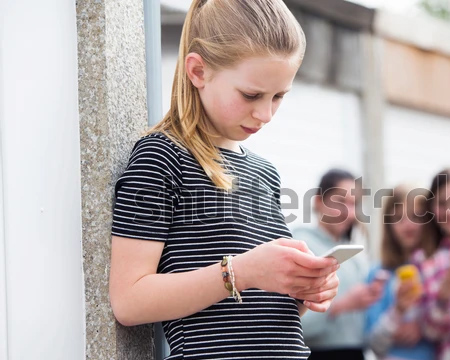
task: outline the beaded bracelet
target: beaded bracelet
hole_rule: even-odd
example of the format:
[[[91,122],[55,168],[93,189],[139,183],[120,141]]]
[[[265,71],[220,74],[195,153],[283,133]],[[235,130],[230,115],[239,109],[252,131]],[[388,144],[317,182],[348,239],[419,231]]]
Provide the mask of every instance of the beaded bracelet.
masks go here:
[[[235,285],[235,276],[234,271],[232,265],[232,256],[229,256],[228,259],[228,264],[231,276],[231,280],[233,291],[233,296],[235,300],[239,303],[242,303],[242,299],[240,294]]]
[[[232,256],[224,256],[222,262],[221,261],[222,272],[222,276],[224,283],[225,288],[230,292],[230,294],[237,302],[242,303],[242,299],[240,294],[236,287],[235,282],[235,276],[234,271],[232,267]]]
[[[228,258],[227,256],[223,256],[223,259],[221,263],[222,277],[224,284],[225,288],[229,291],[231,296],[233,296],[233,286],[230,280],[230,274],[228,271]]]

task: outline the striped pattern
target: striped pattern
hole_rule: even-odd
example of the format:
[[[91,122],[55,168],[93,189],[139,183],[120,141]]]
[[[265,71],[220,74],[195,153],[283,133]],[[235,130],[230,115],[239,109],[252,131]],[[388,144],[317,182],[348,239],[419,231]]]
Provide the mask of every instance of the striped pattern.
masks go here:
[[[166,242],[158,268],[159,273],[170,273],[190,271],[219,262],[223,255],[237,255],[265,242],[282,237],[291,237],[280,210],[280,179],[274,167],[268,162],[243,148],[243,154],[221,149],[225,166],[236,178],[233,192],[224,192],[216,188],[190,153],[178,147],[162,134],[152,134],[139,140],[133,150],[126,170],[116,185],[116,203],[114,211],[112,234],[123,237]],[[310,353],[303,341],[303,335],[296,302],[288,296],[251,289],[242,292],[244,304],[238,304],[230,297],[196,314],[162,324],[171,349],[171,354],[167,359],[307,359]]]

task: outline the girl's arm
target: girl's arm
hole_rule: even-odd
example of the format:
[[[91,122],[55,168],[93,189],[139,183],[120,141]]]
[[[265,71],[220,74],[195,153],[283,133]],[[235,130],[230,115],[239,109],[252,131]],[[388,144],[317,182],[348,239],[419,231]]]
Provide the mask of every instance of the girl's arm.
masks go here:
[[[229,296],[223,284],[220,263],[189,272],[168,274],[157,274],[156,270],[162,253],[164,242],[149,241],[113,236],[112,241],[110,280],[110,299],[114,314],[119,322],[127,326],[136,325],[180,318],[196,313]],[[337,291],[338,282],[335,272],[338,268],[334,259],[316,257],[304,252],[306,246],[302,241],[284,239],[280,239],[259,246],[245,253],[233,257],[233,266],[236,277],[236,287],[241,291],[250,288],[257,288],[301,298],[311,302],[309,308],[316,311],[325,311]]]

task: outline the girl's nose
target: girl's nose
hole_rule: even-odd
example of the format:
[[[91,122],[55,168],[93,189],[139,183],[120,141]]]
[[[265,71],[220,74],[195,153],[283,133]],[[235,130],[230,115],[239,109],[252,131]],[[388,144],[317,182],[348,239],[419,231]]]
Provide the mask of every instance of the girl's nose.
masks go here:
[[[273,114],[273,106],[272,102],[261,102],[254,108],[252,116],[256,119],[264,123],[267,123],[271,121]]]
[[[354,206],[349,206],[347,207],[348,213],[348,218],[352,221],[354,221],[356,218],[356,207]]]

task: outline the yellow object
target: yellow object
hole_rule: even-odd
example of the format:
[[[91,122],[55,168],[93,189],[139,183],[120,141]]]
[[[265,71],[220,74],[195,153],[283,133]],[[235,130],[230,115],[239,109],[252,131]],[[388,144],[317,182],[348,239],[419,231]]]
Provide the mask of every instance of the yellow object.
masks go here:
[[[421,294],[422,290],[421,281],[419,272],[418,268],[414,265],[408,264],[410,265],[404,265],[397,268],[396,272],[397,278],[401,281],[412,281],[414,284],[413,290],[415,295]]]

